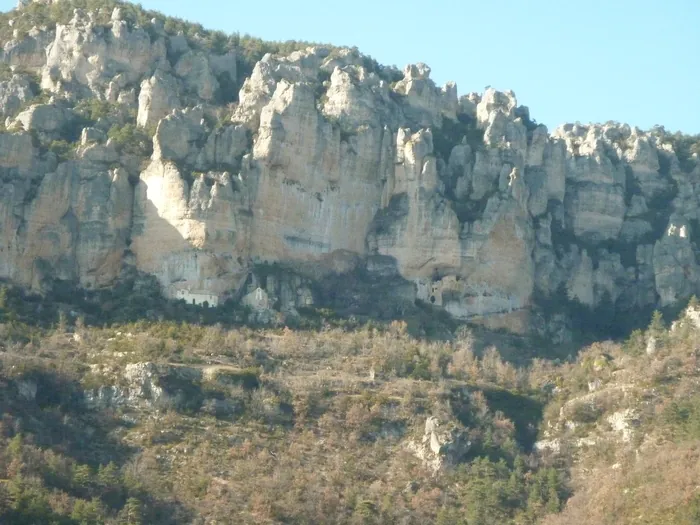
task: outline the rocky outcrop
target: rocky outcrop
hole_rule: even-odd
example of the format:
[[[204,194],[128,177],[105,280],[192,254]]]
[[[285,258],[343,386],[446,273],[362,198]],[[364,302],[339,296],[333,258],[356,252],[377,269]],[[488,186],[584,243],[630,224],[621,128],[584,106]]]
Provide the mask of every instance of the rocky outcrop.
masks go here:
[[[237,254],[244,253],[247,241],[245,221],[240,218],[239,208],[243,205],[242,196],[236,189],[230,174],[213,172],[198,174],[188,181],[184,179],[185,174],[172,162],[154,160],[142,174],[134,198],[132,251],[135,255],[137,268],[157,276],[172,297],[176,296],[178,290],[197,290],[222,295],[231,290],[246,273]]]
[[[246,375],[245,371],[226,366],[183,366],[145,362],[128,364],[122,367],[91,365],[92,381],[100,385],[83,391],[83,399],[87,408],[93,410],[101,410],[142,411],[146,412],[172,410],[191,413],[201,411],[220,418],[230,418],[241,410],[241,399],[222,396],[220,387],[257,385],[257,378]]]
[[[2,50],[2,57],[4,62],[14,67],[28,68],[33,70],[43,68],[46,63],[46,48],[53,39],[54,35],[53,31],[48,31],[42,30],[37,27],[33,27],[28,33],[22,36],[16,32],[13,39],[3,43]]]
[[[155,125],[163,118],[170,114],[172,110],[180,108],[180,103],[178,95],[178,87],[174,78],[166,72],[160,71],[156,71],[154,76],[142,82],[139,97],[139,106],[137,118],[138,126],[147,127]]]
[[[423,435],[420,440],[411,440],[406,444],[407,448],[429,468],[435,473],[439,472],[443,467],[456,464],[466,455],[471,446],[464,428],[460,429],[455,423],[441,423],[437,417],[432,416],[427,418]]]
[[[5,43],[2,61],[14,66],[19,55],[41,78],[41,88],[54,99],[14,114],[37,95],[26,77],[16,74],[0,85],[0,100],[13,132],[0,135],[0,218],[0,276],[39,289],[47,279],[69,280],[82,286],[104,286],[114,281],[125,265],[156,276],[169,298],[185,291],[224,297],[245,298],[261,287],[277,308],[294,309],[311,300],[314,281],[360,268],[375,277],[390,276],[413,286],[412,296],[461,318],[524,327],[536,301],[561,296],[592,308],[611,303],[620,311],[668,305],[697,293],[700,286],[693,233],[700,205],[697,161],[678,158],[664,130],[643,131],[619,124],[562,126],[552,133],[536,124],[512,92],[487,91],[458,97],[456,85],[436,86],[425,63],[406,66],[403,72],[378,66],[354,50],[311,47],[283,56],[265,54],[240,87],[237,106],[223,110],[218,101],[231,100],[231,86],[239,74],[236,49],[215,55],[181,34],[168,34],[157,19],[138,27],[115,9],[108,24],[97,24],[95,14],[77,10],[70,22]],[[259,264],[276,264],[293,271],[302,280],[285,288],[250,286],[250,272]],[[129,124],[154,131],[152,158],[139,157],[109,130]],[[113,109],[88,122],[82,99],[107,101]],[[74,142],[67,153],[62,141]]]
[[[104,96],[108,90],[112,92],[125,90],[153,71],[158,64],[166,65],[166,45],[164,39],[159,39],[152,43],[149,35],[145,28],[130,28],[122,16],[121,9],[115,8],[109,28],[97,26],[91,13],[76,9],[72,20],[68,24],[56,26],[54,41],[46,47],[46,63],[43,68],[42,87],[55,93],[72,92],[79,95],[88,93],[99,96]]]
[[[653,261],[656,289],[660,297],[661,305],[666,306],[674,304],[680,299],[689,297],[697,290],[700,273],[696,261],[695,251],[690,239],[692,231],[691,227],[683,217],[673,216],[670,220],[664,236],[658,240],[654,246]]]
[[[54,105],[33,105],[28,109],[20,113],[16,118],[12,126],[16,126],[25,131],[32,131],[50,140],[58,138],[65,134],[70,133],[69,129],[75,120],[75,116],[71,110]]]
[[[10,80],[0,82],[0,107],[1,115],[6,116],[13,115],[28,101],[32,99],[35,95],[30,79],[25,76],[14,74]]]
[[[185,89],[195,95],[200,99],[207,101],[211,101],[219,88],[219,84],[212,72],[208,58],[203,54],[190,51],[182,56],[175,65],[174,72],[183,82]]]

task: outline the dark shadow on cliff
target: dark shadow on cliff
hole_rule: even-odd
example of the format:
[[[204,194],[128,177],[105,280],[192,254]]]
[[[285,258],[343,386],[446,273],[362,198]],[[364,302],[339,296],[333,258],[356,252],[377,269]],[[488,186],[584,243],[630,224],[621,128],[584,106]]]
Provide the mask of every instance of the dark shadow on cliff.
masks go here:
[[[597,310],[569,301],[538,302],[536,314],[547,320],[555,314],[566,317],[572,337],[571,341],[557,341],[542,335],[517,336],[504,330],[490,330],[477,325],[458,321],[441,309],[419,301],[410,301],[407,286],[413,286],[399,277],[387,279],[358,270],[350,274],[328,277],[319,282],[316,290],[319,300],[313,307],[299,308],[299,317],[286,318],[285,325],[292,329],[315,330],[332,327],[350,330],[372,325],[380,330],[395,321],[406,322],[409,335],[419,339],[450,341],[464,327],[472,332],[476,354],[481,354],[489,347],[496,347],[504,359],[520,366],[529,364],[535,358],[567,360],[575,359],[579,351],[595,341],[627,339],[633,330],[647,327],[654,309],[641,312],[618,311],[606,301]],[[34,330],[54,326],[63,318],[69,326],[81,317],[87,325],[101,326],[140,321],[155,322],[167,321],[205,325],[220,325],[225,328],[248,327],[268,327],[249,321],[250,310],[231,298],[214,309],[166,299],[155,277],[138,272],[132,267],[126,267],[121,278],[112,288],[95,291],[80,290],[68,282],[55,282],[46,296],[31,295],[16,287],[6,287],[4,305],[0,303],[0,321],[5,327],[11,340],[26,343],[32,340]],[[663,310],[666,320],[675,319],[685,304]]]

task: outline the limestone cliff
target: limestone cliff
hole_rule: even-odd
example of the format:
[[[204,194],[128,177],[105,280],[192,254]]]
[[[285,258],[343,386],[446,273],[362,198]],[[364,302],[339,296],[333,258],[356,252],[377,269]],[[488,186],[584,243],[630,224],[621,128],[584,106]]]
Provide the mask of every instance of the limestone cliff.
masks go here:
[[[68,0],[27,3],[2,18],[9,27],[0,57],[7,70],[0,84],[0,108],[6,120],[0,143],[0,277],[37,289],[57,279],[88,287],[111,286],[127,265],[156,276],[169,298],[187,292],[238,298],[260,286],[250,275],[255,265],[276,263],[304,277],[291,284],[272,283],[267,293],[283,296],[280,309],[309,304],[313,281],[362,268],[369,276],[396,276],[413,284],[413,298],[433,304],[462,319],[478,319],[520,330],[529,325],[526,314],[537,302],[561,295],[593,308],[607,301],[623,312],[668,305],[700,291],[695,232],[698,226],[700,165],[697,156],[674,150],[674,139],[661,128],[645,131],[618,124],[561,126],[552,133],[534,122],[512,92],[487,91],[458,97],[456,85],[435,86],[426,64],[408,65],[403,72],[381,66],[354,50],[311,46],[245,63],[246,50],[234,44],[214,46],[208,33],[184,34],[162,17],[107,0],[95,12],[78,9]],[[43,9],[42,25],[30,26]]]

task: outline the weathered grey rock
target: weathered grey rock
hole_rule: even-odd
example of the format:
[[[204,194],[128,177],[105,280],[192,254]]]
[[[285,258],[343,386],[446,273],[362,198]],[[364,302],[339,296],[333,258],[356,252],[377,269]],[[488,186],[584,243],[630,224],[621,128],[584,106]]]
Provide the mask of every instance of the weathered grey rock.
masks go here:
[[[191,50],[187,39],[184,34],[180,33],[169,37],[167,43],[167,51],[171,57],[178,58],[187,53]]]
[[[163,285],[165,293],[170,297],[179,297],[178,292],[194,293],[211,303],[229,290],[238,288],[247,273],[240,263],[238,254],[246,253],[249,213],[239,213],[250,209],[244,189],[236,188],[229,173],[215,173],[197,174],[190,183],[174,163],[158,159],[153,161],[141,174],[135,197],[133,242],[131,248],[135,255],[137,267],[156,276]]]
[[[626,142],[631,145],[624,153],[624,157],[640,190],[645,197],[650,198],[659,193],[668,191],[669,185],[669,181],[658,172],[660,168],[657,150],[650,141],[650,137],[638,133],[635,131]]]
[[[646,354],[651,356],[657,353],[657,338],[653,336],[651,336],[647,339],[646,350]]]
[[[91,127],[83,128],[81,135],[81,145],[86,146],[92,143],[101,143],[106,140],[107,136],[103,131],[97,128]]]
[[[228,125],[211,133],[204,148],[202,149],[197,162],[198,167],[205,169],[213,168],[238,169],[242,155],[250,148],[249,130],[244,125]]]
[[[10,115],[14,115],[21,106],[35,96],[35,94],[27,77],[15,74],[10,80],[6,81],[0,82],[0,116],[4,117]]]
[[[213,73],[217,78],[226,75],[230,81],[235,81],[237,78],[237,56],[234,50],[222,55],[211,55],[208,57],[210,66]]]
[[[549,189],[547,185],[548,179],[546,171],[541,168],[536,168],[530,167],[525,169],[525,180],[530,196],[528,204],[528,208],[533,216],[540,216],[546,213],[549,203]]]
[[[154,158],[179,162],[186,162],[192,166],[195,162],[199,151],[198,142],[203,140],[206,132],[203,123],[203,111],[201,107],[179,110],[160,121],[154,139]]]
[[[113,79],[120,77],[120,88],[139,83],[145,78],[149,77],[158,66],[166,64],[166,46],[163,39],[159,39],[152,43],[149,34],[142,28],[129,29],[127,23],[118,16],[112,18],[112,26],[105,31],[96,27],[89,14],[77,9],[73,18],[67,25],[57,25],[54,40],[46,49],[45,65],[42,78],[42,87],[53,92],[68,90],[87,91],[98,96],[103,96]]]
[[[486,127],[487,123],[493,118],[495,114],[500,113],[506,116],[512,116],[514,108],[518,105],[513,91],[504,92],[500,92],[492,88],[488,88],[482,96],[477,106],[476,116],[478,121],[481,126]]]
[[[624,242],[636,242],[646,237],[653,233],[653,227],[648,221],[641,219],[626,219],[623,224],[619,236],[620,240]]]
[[[456,121],[456,115],[459,105],[455,83],[449,83],[442,89],[437,88],[430,78],[430,69],[425,63],[407,65],[404,71],[404,78],[396,84],[394,90],[398,93],[404,95],[407,106],[406,110],[409,114],[409,118],[416,121],[421,127],[428,127],[434,125],[440,125],[444,116]]]
[[[545,151],[549,143],[549,135],[546,126],[540,125],[533,131],[529,142],[527,159],[526,162],[527,166],[534,167],[538,167],[543,165]]]
[[[527,132],[525,126],[518,120],[511,120],[503,111],[496,111],[491,113],[488,119],[481,124],[485,125],[484,142],[493,147],[499,147],[511,150],[513,151],[513,162],[520,166],[523,165],[527,150]]]
[[[153,405],[164,408],[178,402],[172,397],[187,395],[182,390],[178,392],[175,388],[169,388],[163,384],[165,379],[172,377],[180,381],[168,381],[171,385],[178,382],[191,384],[200,380],[203,374],[201,370],[187,367],[176,367],[151,363],[127,364],[123,375],[128,385],[130,401],[143,400]]]
[[[5,43],[2,52],[3,61],[12,66],[18,66],[36,71],[43,67],[46,62],[46,48],[53,39],[54,35],[50,32],[46,31],[42,31],[35,27],[25,35],[18,35],[12,40]]]
[[[149,362],[127,364],[123,370],[112,371],[112,375],[119,374],[120,384],[116,386],[102,386],[84,392],[84,397],[87,407],[91,409],[127,408],[132,409],[147,408],[152,409],[180,409],[185,407],[198,408],[204,400],[202,395],[198,393],[204,374],[204,370],[191,367],[156,364]]]
[[[251,254],[264,260],[291,260],[315,263],[330,262],[334,251],[346,251],[363,254],[365,250],[365,239],[369,225],[381,203],[381,180],[391,165],[384,129],[362,128],[346,142],[341,140],[340,132],[318,112],[312,86],[305,83],[293,83],[283,80],[278,83],[271,99],[261,112],[258,134],[253,150],[253,157],[257,165],[257,190],[254,196],[254,209],[259,211],[254,221],[251,239]]]
[[[691,227],[685,218],[676,215],[671,217],[664,236],[655,243],[653,254],[653,261],[656,289],[660,297],[660,305],[665,306],[673,304],[677,301],[688,298],[697,290],[698,282],[700,275],[693,248],[690,241]]]
[[[270,54],[265,55],[256,65],[250,77],[246,79],[239,93],[239,105],[232,118],[234,122],[239,122],[244,124],[252,130],[257,130],[260,125],[260,115],[263,107],[269,103],[277,87],[277,83],[283,79],[289,82],[303,82],[314,83],[318,81],[318,73],[328,54],[328,49],[311,47],[305,50],[293,53],[287,57],[274,57]]]
[[[467,453],[471,445],[464,430],[459,428],[452,422],[447,424],[443,423],[436,417],[427,417],[423,435],[420,441],[412,440],[407,443],[407,448],[411,451],[429,467],[435,473],[439,472],[443,467],[455,464]]]
[[[142,82],[138,101],[139,105],[138,109],[137,122],[140,127],[148,127],[157,124],[160,120],[168,115],[174,110],[180,108],[180,101],[178,93],[179,88],[174,77],[168,73],[158,69],[152,78]]]
[[[468,198],[474,200],[480,200],[493,192],[504,168],[499,151],[495,148],[491,148],[487,150],[477,151],[472,174],[472,191]]]
[[[56,138],[60,137],[62,133],[67,132],[75,120],[75,116],[72,110],[67,109],[53,105],[34,105],[17,115],[15,122],[21,124],[22,129],[26,131],[35,131]]]
[[[549,197],[549,200],[556,201],[563,203],[565,198],[567,170],[566,154],[566,150],[564,142],[559,140],[550,140],[544,154],[544,168],[547,175],[547,181],[546,185]]]
[[[13,170],[23,177],[42,174],[42,169],[50,168],[48,166],[43,166],[39,165],[39,153],[34,147],[31,135],[27,133],[2,133],[0,136],[0,167],[8,171]]]
[[[381,97],[375,95],[377,86],[369,85],[361,80],[366,74],[363,68],[356,66],[348,66],[343,69],[337,68],[333,71],[328,88],[325,94],[326,100],[322,108],[324,115],[337,119],[345,129],[352,130],[364,125],[368,125],[376,127],[380,126],[380,110],[383,101]]]
[[[105,166],[97,168],[87,161],[75,161],[62,164],[36,181],[38,188],[32,193],[18,181],[11,184],[11,193],[4,197],[8,207],[1,212],[8,220],[3,223],[3,228],[12,228],[17,222],[17,213],[24,226],[14,231],[3,230],[3,263],[0,268],[4,276],[35,289],[42,289],[46,280],[63,279],[77,283],[85,287],[105,286],[113,282],[120,273],[123,255],[129,235],[133,194],[126,171],[120,169],[110,170]],[[41,167],[41,161],[30,159],[30,166]]]
[[[397,138],[398,146],[403,148],[403,163],[397,164],[394,173],[389,180],[388,191],[383,198],[386,205],[391,206],[394,199],[405,199],[405,214],[388,229],[375,230],[370,237],[370,249],[379,254],[393,257],[398,261],[401,274],[411,278],[424,278],[430,276],[435,266],[456,269],[460,266],[459,220],[449,205],[438,193],[439,185],[435,160],[432,154],[433,147],[432,136],[429,131],[421,131],[409,137],[402,135]],[[437,236],[425,237],[428,230],[438,232]]]
[[[463,200],[467,198],[471,190],[473,171],[473,166],[472,151],[469,145],[465,144],[461,144],[454,147],[450,155],[447,168],[447,173],[453,183],[455,197],[459,200]]]
[[[481,98],[479,94],[475,93],[471,93],[465,96],[459,97],[459,113],[469,116],[471,118],[476,119],[477,110],[477,106]]]
[[[111,143],[106,145],[98,144],[90,144],[78,150],[79,157],[88,163],[100,164],[110,166],[118,162],[120,157],[115,147]]]
[[[615,185],[588,183],[580,183],[567,190],[566,207],[568,220],[575,235],[583,239],[596,242],[617,238],[621,230],[625,214],[624,189]]]
[[[199,52],[189,51],[180,58],[175,66],[174,72],[183,81],[186,88],[189,92],[194,94],[201,99],[207,101],[212,101],[219,87],[219,84],[212,71],[209,61],[205,55]]]

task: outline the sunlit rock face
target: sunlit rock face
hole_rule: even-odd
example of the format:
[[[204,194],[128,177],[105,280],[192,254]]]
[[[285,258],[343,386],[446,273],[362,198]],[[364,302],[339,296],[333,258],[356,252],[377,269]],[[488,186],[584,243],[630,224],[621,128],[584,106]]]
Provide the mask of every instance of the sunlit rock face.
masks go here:
[[[379,207],[382,187],[380,168],[383,153],[388,159],[390,154],[387,146],[382,153],[384,128],[368,128],[353,131],[353,136],[342,142],[340,130],[332,125],[316,107],[313,87],[303,83],[294,84],[282,79],[277,85],[268,104],[262,108],[259,119],[260,124],[253,150],[256,184],[251,199],[253,216],[251,238],[251,257],[263,260],[281,261],[285,260],[314,261],[341,249],[363,254],[368,226]]]
[[[71,20],[52,29],[36,28],[3,44],[2,61],[11,66],[24,64],[0,83],[0,104],[7,129],[0,136],[0,276],[39,290],[56,278],[91,288],[112,285],[127,266],[157,277],[167,296],[248,297],[252,270],[259,264],[276,264],[302,274],[298,291],[290,283],[265,291],[291,307],[307,304],[314,281],[362,268],[370,278],[404,283],[396,297],[429,303],[458,317],[519,330],[528,328],[527,314],[542,301],[566,299],[592,308],[611,303],[622,311],[669,305],[690,297],[700,286],[694,233],[700,219],[700,171],[694,158],[680,158],[662,128],[646,132],[623,125],[562,125],[552,133],[532,120],[513,92],[492,89],[459,97],[456,85],[436,86],[425,63],[408,65],[403,71],[379,66],[354,50],[311,47],[283,56],[267,54],[241,79],[236,49],[216,54],[181,35],[168,34],[157,20],[138,27],[116,8],[106,24],[93,13],[76,10]],[[85,101],[98,101],[107,108],[88,115]]]

